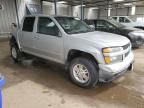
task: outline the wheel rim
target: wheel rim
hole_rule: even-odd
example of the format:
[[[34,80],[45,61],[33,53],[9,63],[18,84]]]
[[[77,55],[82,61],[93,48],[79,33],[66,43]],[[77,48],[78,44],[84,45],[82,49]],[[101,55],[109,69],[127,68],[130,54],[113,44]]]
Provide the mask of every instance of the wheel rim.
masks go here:
[[[81,83],[85,83],[89,81],[89,71],[88,70],[84,65],[80,64],[76,64],[73,68],[73,73],[74,77],[77,81]]]
[[[12,57],[16,59],[17,57],[17,53],[15,48],[13,46],[12,49]]]

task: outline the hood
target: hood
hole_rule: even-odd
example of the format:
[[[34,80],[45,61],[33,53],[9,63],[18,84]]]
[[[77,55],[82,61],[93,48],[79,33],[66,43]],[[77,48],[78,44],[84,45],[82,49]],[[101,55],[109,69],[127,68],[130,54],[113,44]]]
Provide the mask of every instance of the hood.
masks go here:
[[[129,36],[132,38],[137,39],[140,38],[138,39],[143,39],[144,41],[144,30],[137,30],[139,31],[134,31],[129,33]]]
[[[115,34],[103,32],[97,31],[93,32],[92,32],[77,34],[73,34],[72,37],[82,39],[86,41],[90,41],[92,44],[99,45],[103,47],[112,47],[119,46],[123,46],[129,43],[130,42],[129,39],[128,39],[125,37]]]
[[[125,26],[134,27],[139,26],[140,27],[144,27],[144,22],[132,22],[130,23],[121,23],[124,24]]]
[[[138,29],[139,28],[129,27],[125,27],[120,30],[122,30],[122,34],[124,34],[124,33],[131,37],[131,38],[135,39],[140,38],[144,39],[144,30]]]
[[[123,35],[127,35],[131,32],[138,32],[143,30],[136,28],[132,27],[128,27],[126,26],[122,28],[118,28],[121,30],[121,34]]]
[[[121,29],[124,30],[131,32],[134,31],[140,31],[142,30],[137,28],[131,27],[125,27]]]

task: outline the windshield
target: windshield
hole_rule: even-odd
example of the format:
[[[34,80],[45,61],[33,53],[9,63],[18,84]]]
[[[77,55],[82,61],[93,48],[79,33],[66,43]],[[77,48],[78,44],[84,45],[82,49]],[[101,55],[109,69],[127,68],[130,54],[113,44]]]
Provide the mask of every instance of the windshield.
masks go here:
[[[134,19],[129,18],[131,17],[126,17],[127,20],[129,20],[129,22],[134,22]]]
[[[55,17],[55,18],[62,27],[66,33],[70,34],[83,33],[95,31],[93,30],[84,22],[77,18],[69,17]]]
[[[119,23],[112,19],[108,21],[118,28],[122,28],[125,27],[123,24]]]

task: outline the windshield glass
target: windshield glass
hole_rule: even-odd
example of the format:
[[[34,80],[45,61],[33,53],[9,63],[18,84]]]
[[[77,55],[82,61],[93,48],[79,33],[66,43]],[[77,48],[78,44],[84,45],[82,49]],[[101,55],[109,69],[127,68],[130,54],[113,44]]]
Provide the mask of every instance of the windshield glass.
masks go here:
[[[134,22],[134,19],[129,18],[131,17],[126,17],[127,20],[129,20],[129,22]]]
[[[77,18],[69,17],[55,17],[55,18],[62,27],[66,33],[70,34],[83,33],[95,31],[93,30],[84,22]]]
[[[119,23],[112,19],[108,21],[113,24],[115,26],[119,28],[121,28],[125,27],[123,24]]]

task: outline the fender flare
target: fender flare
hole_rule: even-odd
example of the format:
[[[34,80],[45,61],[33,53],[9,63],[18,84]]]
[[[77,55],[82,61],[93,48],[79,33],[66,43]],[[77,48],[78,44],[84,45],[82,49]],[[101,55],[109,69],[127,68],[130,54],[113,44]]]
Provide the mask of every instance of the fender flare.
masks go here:
[[[9,41],[9,44],[10,46],[15,45],[19,48],[16,38],[12,35]]]

